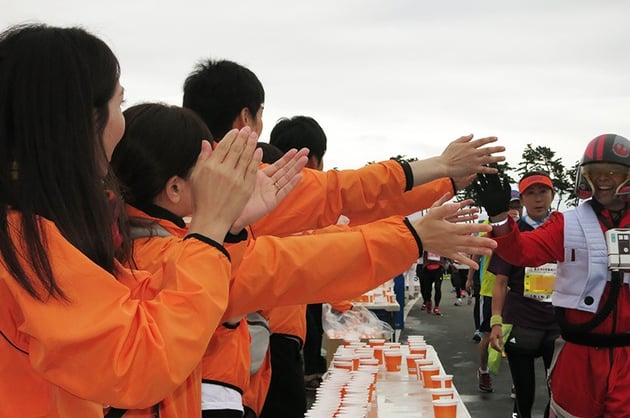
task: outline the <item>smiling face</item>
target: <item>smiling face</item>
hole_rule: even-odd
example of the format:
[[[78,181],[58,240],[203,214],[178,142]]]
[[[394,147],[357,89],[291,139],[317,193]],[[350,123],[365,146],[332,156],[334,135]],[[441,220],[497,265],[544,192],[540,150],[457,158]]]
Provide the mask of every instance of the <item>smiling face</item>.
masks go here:
[[[616,194],[618,187],[627,181],[630,176],[630,172],[629,168],[621,164],[607,163],[592,163],[582,167],[584,177],[590,184],[593,191],[593,198],[605,207],[609,209],[616,210],[622,207],[624,203]]]

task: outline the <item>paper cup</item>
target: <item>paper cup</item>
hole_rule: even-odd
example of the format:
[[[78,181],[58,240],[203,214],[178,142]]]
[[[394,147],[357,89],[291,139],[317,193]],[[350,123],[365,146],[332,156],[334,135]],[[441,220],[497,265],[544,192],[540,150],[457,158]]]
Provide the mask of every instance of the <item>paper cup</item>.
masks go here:
[[[414,361],[415,362],[417,371],[416,374],[419,381],[422,381],[422,375],[419,369],[423,366],[433,365],[433,361],[429,359],[419,359]]]
[[[419,354],[408,354],[406,357],[406,361],[408,373],[408,375],[412,376],[416,376],[417,375],[417,371],[416,360],[424,359],[424,356]]]
[[[426,388],[433,388],[433,382],[431,377],[440,373],[439,366],[435,365],[430,365],[426,366],[421,366],[419,369],[422,376],[423,386]]]
[[[373,358],[360,358],[359,362],[359,366],[373,366],[377,367],[379,365],[379,361],[377,359]]]
[[[425,340],[424,336],[420,335],[409,335],[407,338],[408,343],[417,342],[415,341],[420,341],[424,342]]]
[[[421,354],[425,356],[426,359],[427,353],[427,346],[424,344],[410,344],[409,346],[409,350],[410,354]]]
[[[401,347],[401,343],[397,342],[385,342],[384,345],[385,349],[400,349]]]
[[[383,353],[384,361],[386,368],[387,372],[400,372],[402,360],[402,354],[401,350],[384,350]]]
[[[352,361],[334,360],[332,362],[333,368],[338,369],[342,369],[350,371],[354,370],[353,369],[353,363]]]
[[[442,399],[434,400],[432,402],[434,413],[435,418],[456,418],[457,412],[457,406],[458,402],[454,399],[446,399]]]
[[[383,346],[386,340],[385,339],[371,338],[373,339],[369,339],[369,343],[370,347],[381,346]]]
[[[454,389],[452,388],[432,388],[434,389],[430,389],[431,397],[432,395],[432,400],[443,399],[454,399]]]

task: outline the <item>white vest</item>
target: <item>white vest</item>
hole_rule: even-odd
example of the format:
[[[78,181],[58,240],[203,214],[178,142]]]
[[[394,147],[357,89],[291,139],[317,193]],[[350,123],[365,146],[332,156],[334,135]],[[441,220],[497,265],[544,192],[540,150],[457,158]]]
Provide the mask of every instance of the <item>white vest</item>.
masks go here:
[[[576,309],[593,313],[597,311],[606,283],[611,277],[608,268],[607,249],[605,239],[596,215],[589,203],[583,203],[575,209],[563,213],[564,219],[564,262],[558,263],[556,280],[552,300],[553,305],[566,308]]]

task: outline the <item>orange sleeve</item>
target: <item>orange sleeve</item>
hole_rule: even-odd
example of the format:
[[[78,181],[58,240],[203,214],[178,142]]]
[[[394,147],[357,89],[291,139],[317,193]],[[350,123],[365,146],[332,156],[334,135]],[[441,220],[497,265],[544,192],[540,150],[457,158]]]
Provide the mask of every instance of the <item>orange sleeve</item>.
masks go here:
[[[324,172],[307,169],[302,170],[303,178],[296,188],[280,204],[275,210],[252,225],[253,236],[272,235],[281,236],[334,224],[341,214],[347,216],[354,225],[362,224],[393,215],[407,215],[429,207],[446,192],[453,192],[452,184],[449,178],[439,179],[405,192],[408,181],[401,163],[392,160],[368,165],[356,170],[332,170]]]
[[[301,304],[299,305],[278,306],[262,311],[263,316],[267,317],[271,331],[275,334],[284,334],[300,338],[300,343],[302,346],[306,338],[306,305]]]
[[[280,238],[269,236],[260,237],[250,243],[234,276],[230,292],[230,301],[225,317],[232,318],[249,312],[276,306],[315,303],[353,298],[379,285],[406,270],[418,259],[419,253],[418,245],[412,233],[400,217],[392,217],[344,232],[332,232],[323,234],[296,236]]]
[[[133,299],[128,287],[93,263],[64,239],[53,225],[44,221],[48,243],[48,252],[56,279],[70,301],[50,299],[43,303],[29,296],[4,269],[0,270],[0,298],[11,312],[0,320],[0,330],[23,351],[9,350],[17,356],[27,354],[30,365],[49,387],[59,387],[77,397],[123,408],[142,408],[155,404],[180,385],[199,363],[214,330],[218,324],[226,307],[231,269],[229,260],[217,249],[194,238],[183,241],[171,251],[165,261],[161,291],[151,300]],[[123,280],[142,282],[148,278],[146,273],[129,271],[118,265]],[[0,393],[7,393],[2,381]],[[12,360],[3,355],[2,363]]]

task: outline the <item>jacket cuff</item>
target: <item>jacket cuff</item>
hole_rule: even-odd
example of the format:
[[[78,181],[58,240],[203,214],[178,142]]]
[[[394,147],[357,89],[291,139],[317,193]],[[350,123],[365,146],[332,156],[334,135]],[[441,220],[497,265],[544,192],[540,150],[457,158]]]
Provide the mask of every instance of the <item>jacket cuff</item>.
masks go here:
[[[406,161],[396,160],[401,166],[405,175],[406,181],[405,188],[404,192],[409,191],[413,188],[414,184],[414,182],[412,170],[408,162]]]
[[[404,218],[404,223],[408,228],[416,241],[416,243],[418,247],[419,253],[418,258],[422,257],[424,252],[423,247],[423,245],[420,237],[417,232],[408,219],[409,218]]]
[[[228,232],[225,237],[224,242],[232,244],[241,242],[247,240],[248,235],[247,230],[248,229],[244,228],[237,234],[232,234]]]

